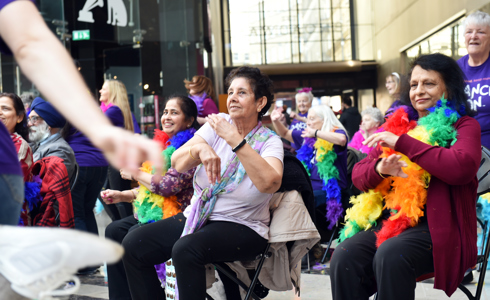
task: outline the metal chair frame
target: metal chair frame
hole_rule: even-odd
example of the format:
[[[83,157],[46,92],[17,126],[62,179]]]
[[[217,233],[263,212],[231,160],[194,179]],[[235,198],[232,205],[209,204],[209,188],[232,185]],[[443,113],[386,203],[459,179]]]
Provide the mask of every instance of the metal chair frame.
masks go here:
[[[226,270],[218,264],[213,264],[219,271],[237,284],[247,292],[247,293],[244,299],[247,300],[251,299],[258,300],[262,299],[253,292],[256,284],[258,282],[258,278],[264,262],[266,258],[268,258],[272,255],[269,251],[271,243],[268,243],[263,253],[258,256],[260,259],[253,278],[251,284],[248,286],[242,281],[238,279],[232,274]],[[208,294],[205,295],[208,300],[215,300]]]

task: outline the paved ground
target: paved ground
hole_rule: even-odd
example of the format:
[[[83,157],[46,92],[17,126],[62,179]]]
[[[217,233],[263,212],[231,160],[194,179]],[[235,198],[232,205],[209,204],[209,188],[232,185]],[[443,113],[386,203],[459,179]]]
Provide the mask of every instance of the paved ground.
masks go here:
[[[271,291],[265,300],[289,300],[298,299],[321,300],[327,300],[331,299],[330,278],[328,274],[328,264],[319,270],[313,271],[316,274],[303,273],[301,279],[301,297],[295,296],[293,291],[285,292],[275,292]],[[98,274],[87,276],[80,276],[82,286],[77,294],[64,299],[108,299],[108,289],[104,279],[103,268],[101,268]],[[429,279],[428,281],[417,284],[416,293],[416,300],[446,299],[460,300],[469,299],[459,290],[449,298],[441,291],[433,289],[433,284]],[[104,212],[96,217],[99,226],[99,230],[102,234],[105,228],[110,221]],[[481,300],[490,300],[490,284],[486,283],[483,292]],[[474,271],[475,280],[467,286],[473,293],[476,289],[476,282],[480,272]],[[221,299],[218,288],[214,287],[209,292],[216,300]],[[489,271],[486,276],[486,282],[490,282]]]

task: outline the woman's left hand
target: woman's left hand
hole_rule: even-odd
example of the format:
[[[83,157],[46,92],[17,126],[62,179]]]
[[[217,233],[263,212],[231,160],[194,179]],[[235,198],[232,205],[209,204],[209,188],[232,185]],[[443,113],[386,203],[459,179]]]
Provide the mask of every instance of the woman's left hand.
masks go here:
[[[315,137],[315,135],[316,129],[313,129],[309,127],[308,127],[302,132],[301,137],[305,138],[308,137]]]
[[[210,125],[215,131],[217,135],[225,140],[229,144],[233,147],[242,141],[243,138],[241,138],[235,125],[231,124],[223,118],[216,114],[211,114],[206,117],[207,121]]]
[[[376,133],[367,138],[363,143],[363,144],[368,146],[369,147],[375,147],[378,142],[379,142],[382,147],[387,147],[393,149],[394,149],[395,145],[398,140],[399,136],[396,135],[390,132],[384,131],[386,132],[382,132]]]

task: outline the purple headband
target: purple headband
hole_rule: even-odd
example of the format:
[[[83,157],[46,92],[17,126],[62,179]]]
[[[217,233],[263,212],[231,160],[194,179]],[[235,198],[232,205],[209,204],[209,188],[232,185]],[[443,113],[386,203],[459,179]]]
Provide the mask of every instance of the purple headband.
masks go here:
[[[310,87],[307,87],[303,88],[297,91],[297,93],[308,93],[312,91],[312,88]]]

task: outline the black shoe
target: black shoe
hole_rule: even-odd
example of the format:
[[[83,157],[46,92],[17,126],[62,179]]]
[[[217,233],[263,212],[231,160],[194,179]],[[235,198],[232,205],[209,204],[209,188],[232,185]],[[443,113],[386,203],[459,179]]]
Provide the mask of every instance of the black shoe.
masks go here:
[[[268,295],[269,291],[270,290],[266,287],[262,285],[260,281],[257,281],[257,282],[254,288],[254,292],[258,297],[262,299],[266,297]]]
[[[462,285],[468,284],[472,282],[474,278],[473,275],[472,271],[470,268],[470,272],[464,276],[464,277],[461,283],[464,284]]]

